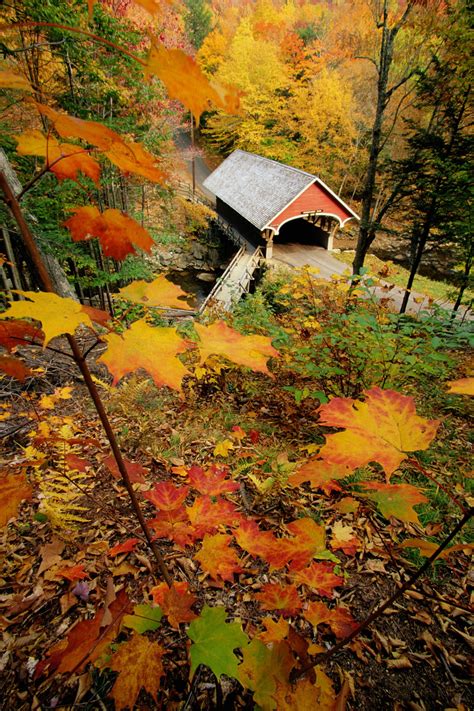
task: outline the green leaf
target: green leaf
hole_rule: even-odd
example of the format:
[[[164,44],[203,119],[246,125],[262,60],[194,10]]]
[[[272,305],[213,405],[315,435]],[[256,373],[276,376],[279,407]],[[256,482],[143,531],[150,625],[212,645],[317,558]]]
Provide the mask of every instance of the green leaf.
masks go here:
[[[141,634],[148,631],[155,631],[159,626],[163,613],[160,607],[144,604],[139,604],[134,607],[134,615],[125,615],[123,618],[123,625],[132,629]]]
[[[226,623],[226,610],[221,607],[210,607],[205,605],[200,616],[190,624],[187,634],[194,643],[190,650],[192,674],[200,663],[208,666],[219,680],[221,673],[231,677],[237,678],[237,658],[233,652],[234,649],[245,646],[249,643],[249,639],[242,629],[241,625],[236,622]]]

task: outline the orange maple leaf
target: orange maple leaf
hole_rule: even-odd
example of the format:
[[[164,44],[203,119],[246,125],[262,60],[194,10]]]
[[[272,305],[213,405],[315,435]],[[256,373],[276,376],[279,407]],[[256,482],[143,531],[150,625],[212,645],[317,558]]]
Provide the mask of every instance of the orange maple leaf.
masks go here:
[[[5,89],[5,88],[10,89],[24,90],[30,92],[34,91],[26,78],[22,75],[18,73],[11,69],[2,69],[0,72],[0,88]]]
[[[160,482],[155,484],[153,489],[144,493],[144,497],[156,506],[160,511],[172,511],[182,506],[189,492],[189,486],[176,487],[172,482]]]
[[[119,290],[118,295],[122,298],[146,306],[162,308],[171,308],[187,310],[192,308],[182,299],[188,296],[180,287],[167,279],[165,275],[161,275],[151,282],[140,280],[135,281],[123,288]]]
[[[32,324],[23,320],[12,320],[14,319],[0,323],[0,345],[11,351],[20,346],[30,345],[35,342],[42,342],[44,338],[44,333]]]
[[[154,601],[161,607],[163,614],[167,616],[169,624],[174,628],[179,629],[179,623],[190,622],[198,616],[190,609],[197,599],[193,594],[189,592],[189,586],[187,582],[177,582],[169,589],[166,583],[161,583],[157,586],[153,587],[151,591]]]
[[[337,607],[333,609],[329,609],[324,603],[317,601],[313,601],[308,604],[307,608],[303,613],[304,617],[316,628],[321,624],[327,624],[331,629],[337,638],[342,638],[350,634],[358,625],[347,608],[342,606]]]
[[[22,360],[13,356],[8,356],[0,355],[0,371],[11,377],[12,377],[21,382],[34,373],[26,366]]]
[[[140,691],[143,687],[158,703],[157,696],[161,679],[164,673],[162,660],[165,650],[159,644],[151,641],[143,635],[134,633],[131,639],[120,645],[105,666],[119,673],[110,694],[116,705],[116,709],[123,709],[127,707],[133,709]]]
[[[148,58],[145,72],[147,76],[156,75],[165,85],[168,95],[184,104],[193,114],[198,125],[202,113],[210,108],[210,104],[229,112],[236,112],[239,105],[239,92],[231,88],[221,86],[215,81],[211,83],[204,74],[193,58],[179,49],[169,49],[153,40]]]
[[[69,298],[63,298],[53,293],[21,291],[14,291],[29,300],[11,302],[8,310],[0,315],[0,319],[16,317],[33,319],[42,323],[44,334],[44,348],[51,339],[62,334],[73,334],[77,327],[82,324],[92,328],[92,323],[89,317],[82,309],[81,304]]]
[[[196,535],[195,529],[190,523],[184,505],[176,509],[169,511],[159,511],[156,517],[148,521],[148,523],[155,533],[156,538],[164,538],[173,540],[176,544],[182,548],[193,545]]]
[[[93,205],[73,209],[73,215],[63,224],[69,230],[74,241],[83,241],[95,237],[99,239],[105,256],[109,256],[122,261],[128,254],[135,253],[135,246],[149,252],[154,243],[149,233],[134,220],[115,209],[107,209],[102,213]]]
[[[342,479],[352,473],[352,469],[344,464],[336,464],[326,461],[318,456],[309,459],[291,475],[288,480],[289,485],[294,486],[298,486],[304,482],[308,482],[315,488],[322,489],[324,493],[329,494],[335,490],[340,490],[340,486],[335,483],[335,480]]]
[[[289,632],[289,623],[281,616],[276,623],[271,617],[264,617],[262,622],[266,629],[257,635],[260,640],[266,644],[268,644],[281,641],[287,637]]]
[[[165,385],[177,390],[181,390],[182,379],[189,372],[176,356],[187,349],[188,343],[179,336],[175,328],[167,327],[151,327],[143,319],[133,323],[122,335],[114,334],[108,334],[103,338],[108,344],[107,350],[98,360],[104,363],[113,376],[114,385],[124,376],[141,368],[147,371],[158,387]]]
[[[124,459],[124,463],[131,482],[136,483],[145,483],[144,475],[148,474],[148,471],[139,463],[134,463]],[[113,454],[105,456],[102,461],[115,479],[120,480],[121,476],[116,460]]]
[[[276,357],[280,354],[271,344],[271,339],[265,336],[255,335],[242,335],[230,327],[222,320],[207,326],[197,323],[193,324],[199,337],[200,359],[200,364],[204,363],[210,355],[222,356],[239,365],[246,366],[252,370],[269,374],[267,362],[270,357]]]
[[[446,382],[449,387],[448,392],[450,393],[457,394],[474,395],[474,377],[468,377],[460,379]]]
[[[364,466],[373,461],[380,463],[384,469],[388,480],[395,470],[406,457],[406,452],[426,449],[434,438],[439,424],[438,420],[428,420],[417,415],[413,398],[405,396],[391,390],[385,390],[375,387],[365,393],[365,402],[357,401],[347,398],[335,398],[328,403],[321,406],[319,410],[321,424],[346,428],[344,432],[326,435],[326,443],[320,451],[321,457],[333,463],[355,468]]]
[[[231,493],[239,490],[239,484],[227,478],[228,470],[213,464],[205,469],[199,466],[193,465],[189,470],[189,479],[194,488],[198,490],[201,494],[206,494],[210,496],[216,496],[220,494]]]
[[[332,527],[332,536],[330,540],[330,544],[333,550],[342,550],[347,556],[353,556],[361,547],[361,541],[356,535],[354,529],[350,526],[346,526],[339,522],[334,523]]]
[[[108,608],[103,608],[97,612],[94,618],[78,622],[68,634],[67,640],[62,640],[51,648],[47,654],[47,657],[38,664],[35,671],[35,678],[39,677],[47,669],[51,672],[57,671],[59,673],[74,672],[81,673],[89,662],[94,662],[99,659],[118,634],[123,616],[131,610],[131,605],[125,591],[121,590]],[[103,619],[107,611],[111,624],[103,625]]]
[[[334,598],[334,589],[339,586],[343,585],[344,581],[343,577],[334,574],[334,564],[326,562],[317,563],[313,562],[310,566],[305,569],[295,572],[292,576],[293,581],[298,585],[304,584],[317,592],[321,597]]]
[[[33,491],[27,482],[25,474],[9,474],[5,472],[0,472],[0,526],[4,526],[9,519],[17,515],[18,507],[23,500],[31,500]]]
[[[136,538],[130,538],[125,541],[110,548],[107,554],[110,557],[115,557],[120,554],[132,552],[140,541],[140,539]]]
[[[126,173],[134,173],[154,182],[163,182],[166,178],[165,173],[156,166],[156,159],[142,145],[130,140],[126,141],[117,133],[100,123],[77,118],[55,110],[48,106],[36,103],[38,110],[52,121],[58,134],[63,137],[72,137],[81,139],[96,147],[113,163],[121,170]]]
[[[260,603],[264,610],[276,610],[281,611],[283,615],[288,616],[295,615],[302,606],[296,586],[292,584],[288,585],[282,585],[278,583],[267,583],[262,588],[262,592],[256,593],[255,597]]]
[[[78,565],[60,568],[55,571],[55,576],[64,578],[70,581],[79,580],[89,577],[89,574],[84,569],[84,564],[76,564]]]
[[[99,186],[100,172],[100,165],[85,149],[77,145],[61,143],[52,135],[45,136],[38,130],[31,130],[14,137],[17,142],[17,152],[21,155],[31,155],[45,157],[48,169],[54,173],[59,180],[68,179],[77,181],[79,172],[89,177],[95,184]]]
[[[225,534],[218,534],[212,535],[206,534],[204,537],[201,550],[193,557],[200,562],[201,566],[205,572],[209,573],[214,580],[226,580],[232,582],[235,574],[243,571],[236,552],[231,546],[232,536]]]
[[[233,526],[238,524],[242,519],[242,515],[237,511],[237,507],[231,502],[221,497],[199,496],[194,502],[192,506],[186,508],[188,516],[196,531],[196,537],[201,537],[206,533],[213,533],[219,526]]]

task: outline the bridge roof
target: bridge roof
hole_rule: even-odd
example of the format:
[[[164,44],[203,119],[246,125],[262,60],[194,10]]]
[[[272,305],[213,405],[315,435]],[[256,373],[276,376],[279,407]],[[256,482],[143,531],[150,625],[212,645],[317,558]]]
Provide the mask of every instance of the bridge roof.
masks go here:
[[[324,189],[335,206],[346,213],[346,219],[358,216],[317,177],[317,176],[267,158],[238,149],[231,154],[204,182],[204,186],[253,225],[261,230],[270,225],[273,220],[311,185],[316,183]],[[314,205],[316,211],[320,206]]]

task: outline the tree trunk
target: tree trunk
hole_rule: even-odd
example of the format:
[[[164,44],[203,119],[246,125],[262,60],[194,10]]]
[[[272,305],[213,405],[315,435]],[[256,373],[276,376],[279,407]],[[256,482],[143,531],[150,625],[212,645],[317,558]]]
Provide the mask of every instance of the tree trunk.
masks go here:
[[[34,236],[37,247],[46,265],[49,274],[54,286],[56,293],[63,297],[71,298],[77,301],[77,295],[68,280],[64,271],[58,261],[53,255],[45,254],[38,243],[38,238]],[[21,184],[3,149],[0,148],[0,170],[4,175],[11,189],[15,196],[20,194],[22,190]],[[26,215],[30,222],[37,223],[38,221],[32,214]]]

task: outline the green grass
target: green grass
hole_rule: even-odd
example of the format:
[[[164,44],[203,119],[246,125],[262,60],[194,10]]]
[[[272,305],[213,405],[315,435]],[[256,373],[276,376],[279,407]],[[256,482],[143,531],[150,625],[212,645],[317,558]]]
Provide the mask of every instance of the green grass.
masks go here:
[[[365,260],[365,266],[371,275],[383,278],[386,282],[391,283],[397,286],[405,287],[409,276],[408,270],[390,261],[384,262],[374,255],[368,254]],[[417,292],[440,302],[451,301],[455,300],[457,290],[455,286],[446,282],[433,280],[421,275],[417,275],[414,280],[413,291]],[[334,253],[333,256],[345,264],[351,265],[354,257],[353,252],[349,252]],[[468,301],[474,297],[474,291],[467,289],[464,295],[464,302]],[[385,273],[388,266],[388,274]]]

